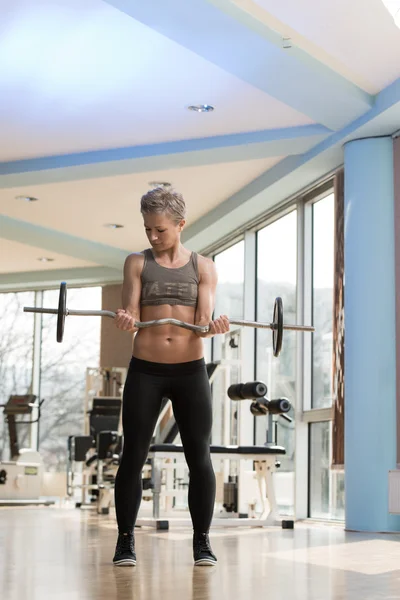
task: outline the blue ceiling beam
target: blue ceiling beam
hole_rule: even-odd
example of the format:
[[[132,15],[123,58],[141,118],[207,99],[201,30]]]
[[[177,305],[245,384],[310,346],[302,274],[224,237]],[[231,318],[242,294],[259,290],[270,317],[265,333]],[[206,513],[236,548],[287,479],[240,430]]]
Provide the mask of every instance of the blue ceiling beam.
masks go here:
[[[302,190],[314,184],[342,165],[343,159],[343,145],[350,140],[370,136],[391,135],[400,128],[400,78],[379,93],[374,106],[366,113],[339,132],[335,132],[311,149],[301,155],[289,156],[262,174],[183,231],[183,241],[193,250],[200,251],[212,245],[225,236],[230,235],[241,227],[294,196],[300,194]]]
[[[141,0],[104,0],[110,5],[244,81],[265,92],[315,121],[333,130],[340,129],[370,109],[374,102],[374,97],[304,51],[298,48],[283,49],[281,36],[229,0],[152,0],[148,2]]]
[[[332,132],[323,125],[310,125],[241,133],[144,145],[28,159],[0,163],[0,189],[25,185],[35,185],[135,173],[237,161],[241,161],[300,153],[312,147]]]
[[[59,254],[72,257],[94,263],[101,266],[122,270],[125,259],[129,252],[121,249],[84,239],[61,232],[9,217],[4,215],[0,215],[0,238],[18,242]]]
[[[80,286],[117,284],[122,282],[122,270],[103,267],[85,267],[81,268],[75,268],[55,269],[35,271],[10,273],[0,273],[0,292],[5,292],[31,290],[57,289],[62,281],[66,281],[69,287]]]

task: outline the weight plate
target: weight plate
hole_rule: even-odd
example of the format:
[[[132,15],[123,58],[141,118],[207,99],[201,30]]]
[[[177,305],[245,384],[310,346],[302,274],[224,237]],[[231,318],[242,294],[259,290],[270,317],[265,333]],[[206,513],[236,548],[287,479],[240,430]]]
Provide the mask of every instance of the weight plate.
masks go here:
[[[274,304],[273,319],[273,328],[272,332],[273,342],[273,353],[275,357],[278,357],[281,351],[283,338],[283,303],[281,297],[277,297]]]
[[[67,292],[67,286],[66,282],[62,282],[60,285],[59,302],[58,306],[57,327],[57,342],[60,343],[63,341],[63,337],[64,333],[66,312]]]

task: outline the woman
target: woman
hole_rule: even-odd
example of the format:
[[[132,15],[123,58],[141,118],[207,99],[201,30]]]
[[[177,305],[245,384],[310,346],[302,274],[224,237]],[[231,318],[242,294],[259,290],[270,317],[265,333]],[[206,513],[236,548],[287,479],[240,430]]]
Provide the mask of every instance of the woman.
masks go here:
[[[163,396],[171,400],[176,421],[178,425],[190,474],[188,503],[193,525],[193,557],[196,565],[213,565],[217,560],[211,549],[208,535],[213,513],[215,497],[215,477],[211,462],[209,445],[212,423],[211,393],[205,364],[202,338],[229,331],[229,322],[226,315],[212,321],[217,277],[214,262],[188,250],[181,244],[180,236],[185,224],[185,204],[181,195],[169,188],[159,187],[148,192],[141,198],[141,211],[147,236],[152,248],[129,256],[125,261],[122,298],[123,308],[117,311],[116,326],[125,331],[135,332],[133,354],[124,388],[123,411],[124,449],[115,484],[115,501],[119,534],[113,563],[120,566],[135,565],[134,528],[142,496],[142,470],[159,413]],[[159,326],[137,330],[134,326],[135,321],[146,321],[163,318],[173,318],[190,323],[209,326],[208,334],[201,334],[171,325]]]

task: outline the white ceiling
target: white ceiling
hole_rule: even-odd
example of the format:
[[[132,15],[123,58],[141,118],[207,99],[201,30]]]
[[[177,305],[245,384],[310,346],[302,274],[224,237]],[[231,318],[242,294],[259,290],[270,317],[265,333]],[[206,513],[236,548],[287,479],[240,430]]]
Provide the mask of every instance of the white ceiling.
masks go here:
[[[53,252],[47,252],[40,248],[26,245],[22,243],[7,240],[0,238],[0,273],[35,271],[47,271],[55,269],[61,269],[78,268],[96,266],[92,262],[71,258],[70,256],[60,255]],[[50,262],[43,262],[38,260],[43,257],[54,259]]]
[[[371,93],[377,93],[400,76],[400,32],[381,0],[287,0],[280,2],[273,0],[246,0],[245,5],[257,4],[269,14],[280,20],[280,26],[294,31],[310,43],[308,47],[314,56],[327,64],[332,64],[339,71],[346,75],[350,75],[350,79]]]
[[[140,197],[148,188],[151,181],[167,181],[182,192],[186,200],[188,208],[188,226],[193,223],[236,191],[278,162],[280,158],[269,158],[235,163],[234,170],[231,163],[155,172],[148,172],[124,176],[85,180],[29,187],[29,190],[18,188],[0,190],[0,214],[93,241],[128,250],[140,250],[148,246],[148,241],[145,235],[140,210]],[[14,199],[20,195],[28,194],[38,199],[37,203]],[[125,228],[117,229],[104,228],[104,225],[110,223],[122,224]],[[58,261],[53,263],[53,268],[58,266]]]
[[[190,5],[178,0],[152,0],[151,28],[142,13],[149,6],[136,0],[0,0],[0,273],[4,274],[100,267],[114,269],[120,253],[139,250],[147,245],[138,208],[141,195],[148,189],[150,181],[169,181],[183,194],[188,204],[188,227],[195,227],[210,215],[217,214],[233,197],[235,206],[257,196],[257,212],[261,212],[274,203],[268,190],[263,196],[259,181],[269,181],[278,189],[288,167],[296,174],[297,164],[302,165],[301,185],[312,182],[331,168],[323,158],[316,165],[303,166],[301,157],[329,135],[337,135],[336,147],[341,145],[339,132],[325,129],[312,114],[319,100],[313,90],[320,81],[328,82],[341,102],[326,109],[341,113],[349,109],[352,119],[342,118],[346,126],[373,108],[374,96],[400,77],[400,32],[380,0],[284,0],[190,0]],[[249,34],[264,54],[241,66],[243,73],[199,50],[195,52],[174,39],[177,22],[168,21],[168,10],[200,22],[211,6],[238,20],[238,47]],[[96,169],[89,172],[83,157],[67,157],[74,152],[117,150],[137,148],[132,165],[118,170],[119,157],[92,159]],[[223,56],[236,49],[225,45],[225,38],[207,37],[207,31],[192,30],[197,41]],[[203,115],[186,110],[189,104],[213,104],[216,111]],[[293,49],[282,49],[275,35],[291,38]],[[296,67],[309,69],[307,77],[295,85]],[[232,6],[250,16],[260,29],[237,16]],[[27,204],[14,198],[18,195],[36,196],[40,201]],[[371,120],[370,135],[380,135],[381,127],[377,119]],[[68,236],[76,236],[78,249],[67,253]],[[296,101],[298,94],[310,101],[309,112]],[[257,44],[261,41],[276,39],[273,50]],[[103,227],[107,223],[122,223],[125,228],[113,230]],[[16,220],[13,232],[5,231],[9,218]],[[37,262],[40,255],[55,259],[50,263]],[[393,111],[390,124],[396,130],[398,117]],[[139,14],[137,18],[124,12],[124,6]],[[276,89],[268,89],[269,77],[276,82]],[[315,125],[323,133],[306,133]],[[248,135],[238,143],[236,134]],[[109,249],[111,260],[102,262]],[[62,243],[57,244],[57,235],[64,235]],[[21,166],[17,161],[34,159]],[[93,261],[98,244],[98,262]],[[277,56],[285,67],[277,67]],[[29,238],[29,227],[37,231]],[[251,138],[259,132],[263,139]]]
[[[8,6],[0,28],[0,90],[3,104],[2,139],[8,142],[0,145],[0,162],[25,158],[204,137],[224,134],[309,124],[310,119],[163,36],[98,0],[34,0],[2,0],[0,10]],[[204,103],[216,106],[215,113],[205,115],[188,111],[186,106]]]

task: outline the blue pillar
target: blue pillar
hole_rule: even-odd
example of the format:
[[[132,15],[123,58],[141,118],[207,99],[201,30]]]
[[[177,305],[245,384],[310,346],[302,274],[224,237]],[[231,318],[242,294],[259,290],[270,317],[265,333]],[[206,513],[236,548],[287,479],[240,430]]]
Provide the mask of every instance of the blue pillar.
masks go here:
[[[400,531],[400,517],[388,514],[388,471],[396,468],[396,364],[395,309],[394,189],[393,180],[393,143],[390,137],[358,139],[345,145],[345,387],[345,465],[346,529],[362,531]]]

